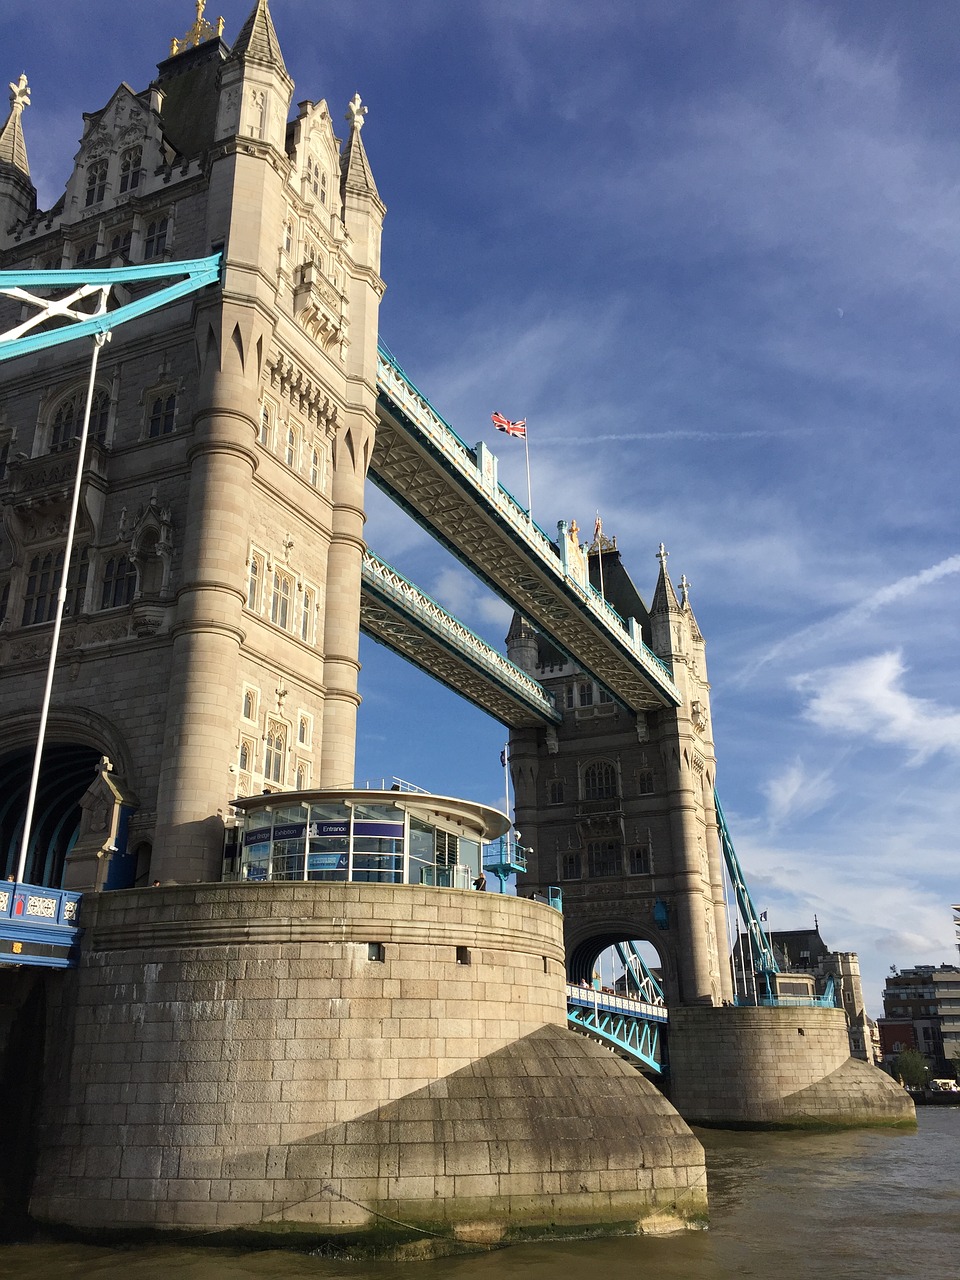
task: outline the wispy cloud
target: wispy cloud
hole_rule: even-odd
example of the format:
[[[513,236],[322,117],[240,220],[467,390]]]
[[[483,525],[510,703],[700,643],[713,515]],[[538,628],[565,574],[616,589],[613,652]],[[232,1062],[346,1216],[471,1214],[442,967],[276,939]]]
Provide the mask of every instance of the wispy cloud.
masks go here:
[[[814,647],[821,647],[837,640],[840,636],[860,629],[865,622],[885,608],[902,601],[954,574],[960,573],[960,554],[948,557],[932,566],[901,578],[868,594],[852,605],[790,634],[781,640],[767,646],[739,671],[736,678],[739,684],[745,683],[763,667],[789,657],[794,657]]]
[[[788,821],[796,821],[822,809],[836,793],[836,783],[827,769],[811,773],[803,762],[798,758],[760,786],[767,802],[767,821],[770,831],[775,830]]]
[[[807,720],[825,731],[899,747],[910,753],[911,763],[919,764],[936,752],[960,753],[960,711],[945,711],[934,701],[913,696],[902,687],[906,669],[900,652],[890,651],[848,664],[796,677],[795,686],[809,696],[803,715]]]

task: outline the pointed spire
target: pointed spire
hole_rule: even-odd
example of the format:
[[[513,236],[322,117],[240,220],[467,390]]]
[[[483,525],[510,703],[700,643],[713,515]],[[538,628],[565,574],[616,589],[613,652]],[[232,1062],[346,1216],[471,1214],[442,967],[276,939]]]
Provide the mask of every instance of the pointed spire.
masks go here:
[[[360,135],[368,108],[363,104],[359,94],[355,93],[348,105],[348,110],[345,118],[350,126],[350,132],[341,159],[341,199],[345,198],[347,191],[374,195],[379,201],[379,196],[364,146]]]
[[[651,614],[673,610],[680,611],[681,607],[675,592],[666,567],[666,561],[669,554],[661,541],[657,557],[660,563],[660,570],[650,610]]]
[[[285,77],[290,78],[286,69],[267,0],[258,0],[254,8],[243,25],[231,49],[228,60],[244,59],[268,66],[280,71]]]
[[[30,173],[25,142],[22,129],[21,118],[23,109],[30,105],[30,91],[25,73],[21,73],[18,82],[10,82],[10,113],[0,133],[0,164],[9,165],[29,179]]]

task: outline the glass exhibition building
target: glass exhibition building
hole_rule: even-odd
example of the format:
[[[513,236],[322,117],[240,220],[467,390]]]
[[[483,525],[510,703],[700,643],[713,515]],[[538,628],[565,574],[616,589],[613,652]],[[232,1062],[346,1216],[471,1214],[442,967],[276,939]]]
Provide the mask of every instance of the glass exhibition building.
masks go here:
[[[288,793],[269,793],[236,799],[237,825],[228,830],[223,872],[224,880],[247,882],[282,881],[339,881],[421,885],[468,889],[481,870],[483,845],[504,835],[511,825],[502,812],[473,802],[419,792],[392,790],[339,789]]]

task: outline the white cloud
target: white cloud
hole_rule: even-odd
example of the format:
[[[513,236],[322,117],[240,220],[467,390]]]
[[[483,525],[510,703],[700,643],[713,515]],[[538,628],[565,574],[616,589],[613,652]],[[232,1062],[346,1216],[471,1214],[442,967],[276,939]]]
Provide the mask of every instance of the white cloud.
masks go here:
[[[778,773],[762,784],[761,789],[767,800],[767,820],[769,828],[773,831],[788,820],[795,820],[809,815],[823,808],[836,792],[836,786],[828,769],[811,774],[801,760],[797,758]]]
[[[912,763],[919,764],[938,751],[960,752],[960,712],[944,710],[931,700],[913,696],[901,686],[906,669],[899,651],[889,651],[841,666],[799,676],[793,683],[809,697],[803,714],[806,719],[825,731],[904,748],[912,754]]]

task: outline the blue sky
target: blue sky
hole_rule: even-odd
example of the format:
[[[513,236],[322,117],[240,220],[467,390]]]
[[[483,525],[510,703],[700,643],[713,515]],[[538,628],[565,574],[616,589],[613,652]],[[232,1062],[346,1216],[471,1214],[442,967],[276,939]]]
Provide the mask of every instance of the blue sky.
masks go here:
[[[708,646],[720,792],[754,895],[775,928],[807,927],[816,912],[829,946],[859,951],[872,1012],[888,967],[956,960],[949,906],[959,899],[960,746],[957,332],[960,328],[960,23],[954,3],[929,0],[922,5],[673,0],[668,4],[414,0],[343,5],[274,0],[271,7],[298,99],[326,97],[336,122],[356,90],[370,106],[363,137],[385,202],[383,339],[463,438],[492,444],[507,487],[524,494],[523,448],[490,428],[490,410],[529,419],[534,515],[547,530],[573,516],[586,529],[598,507],[638,586],[649,599],[662,539],[675,580],[685,571]],[[83,111],[99,108],[122,79],[139,91],[194,16],[190,0],[137,5],[135,23],[105,0],[0,4],[3,83],[26,70],[34,95],[23,124],[42,203],[58,198],[76,148]],[[502,804],[501,728],[375,645],[364,642],[358,777],[402,776],[429,788]],[[509,612],[375,491],[370,492],[369,544],[494,643],[502,643]],[[222,0],[226,40],[236,35],[250,0]]]

